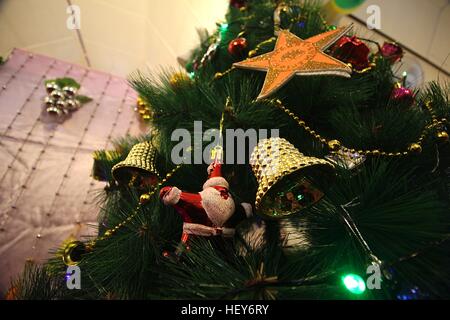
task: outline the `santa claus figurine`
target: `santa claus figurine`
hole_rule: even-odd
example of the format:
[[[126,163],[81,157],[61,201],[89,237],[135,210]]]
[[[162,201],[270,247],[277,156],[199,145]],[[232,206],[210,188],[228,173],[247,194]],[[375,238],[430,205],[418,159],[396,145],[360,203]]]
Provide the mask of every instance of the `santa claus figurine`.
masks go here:
[[[182,241],[187,242],[189,235],[206,236],[214,236],[221,235],[225,237],[230,237],[234,235],[234,228],[239,222],[252,215],[252,206],[247,203],[243,203],[236,205],[229,191],[229,183],[221,176],[221,164],[218,162],[213,162],[208,168],[209,177],[203,186],[203,191],[196,193],[189,193],[182,191],[176,187],[163,187],[160,192],[160,197],[165,205],[173,206],[183,219],[183,234]]]

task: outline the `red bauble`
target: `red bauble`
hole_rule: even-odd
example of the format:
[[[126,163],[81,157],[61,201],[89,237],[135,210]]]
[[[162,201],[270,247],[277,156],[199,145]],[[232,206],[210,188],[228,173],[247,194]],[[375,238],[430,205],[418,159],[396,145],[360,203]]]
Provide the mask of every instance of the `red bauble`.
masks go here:
[[[193,70],[196,71],[200,68],[200,64],[196,59],[193,63]]]
[[[369,67],[370,63],[368,57],[370,53],[370,50],[366,44],[360,40],[355,36],[351,37],[345,36],[340,39],[332,49],[332,53],[334,57],[346,63],[351,63],[352,67],[357,70],[362,70]]]
[[[247,40],[244,38],[236,38],[230,42],[228,48],[228,52],[232,55],[236,57],[242,57],[245,55],[248,45]]]
[[[391,99],[397,103],[400,103],[409,106],[413,105],[415,101],[415,96],[413,91],[407,88],[400,86],[398,86],[393,89],[391,96]]]
[[[383,57],[393,63],[397,62],[402,59],[403,55],[403,50],[400,46],[395,43],[389,43],[385,42],[381,48],[380,52]]]
[[[236,8],[241,9],[243,7],[245,7],[247,1],[245,0],[230,0],[230,6],[232,6]]]

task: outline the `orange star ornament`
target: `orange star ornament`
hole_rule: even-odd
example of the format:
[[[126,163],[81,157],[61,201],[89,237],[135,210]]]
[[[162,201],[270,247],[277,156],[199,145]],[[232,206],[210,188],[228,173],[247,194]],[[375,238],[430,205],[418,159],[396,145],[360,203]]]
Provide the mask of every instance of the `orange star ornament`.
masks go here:
[[[268,97],[279,89],[295,75],[303,76],[318,75],[332,75],[346,77],[350,77],[352,72],[351,68],[344,63],[322,52],[325,50],[350,30],[352,25],[340,28],[320,34],[305,40],[301,39],[287,30],[280,31],[275,47],[274,51],[252,58],[234,64],[235,67],[263,71],[267,71],[267,73],[263,87],[257,99],[262,99]]]

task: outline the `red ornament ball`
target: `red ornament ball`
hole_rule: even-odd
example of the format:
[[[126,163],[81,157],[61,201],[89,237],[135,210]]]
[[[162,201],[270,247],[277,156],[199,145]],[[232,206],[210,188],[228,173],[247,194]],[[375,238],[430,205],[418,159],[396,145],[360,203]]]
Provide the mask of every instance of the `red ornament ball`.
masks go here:
[[[358,70],[362,70],[369,67],[370,63],[368,58],[370,53],[370,50],[366,44],[360,40],[355,36],[351,37],[345,36],[340,39],[332,49],[332,53],[334,57],[346,63],[350,63],[354,69]]]
[[[230,0],[230,6],[240,9],[244,7],[245,7],[247,1],[245,0]]]
[[[232,40],[229,44],[228,48],[228,52],[232,55],[236,57],[242,57],[244,56],[248,46],[247,40],[244,38],[239,38]]]
[[[200,69],[200,64],[196,59],[193,63],[193,69],[194,71],[198,71],[199,67]]]
[[[401,47],[395,43],[391,43],[385,42],[381,48],[380,52],[383,57],[393,63],[397,62],[401,60],[403,56],[403,51],[402,47]]]
[[[411,90],[407,88],[401,86],[399,87],[395,87],[392,92],[391,97],[391,99],[397,103],[400,103],[405,105],[410,106],[414,104],[415,100],[414,92]]]

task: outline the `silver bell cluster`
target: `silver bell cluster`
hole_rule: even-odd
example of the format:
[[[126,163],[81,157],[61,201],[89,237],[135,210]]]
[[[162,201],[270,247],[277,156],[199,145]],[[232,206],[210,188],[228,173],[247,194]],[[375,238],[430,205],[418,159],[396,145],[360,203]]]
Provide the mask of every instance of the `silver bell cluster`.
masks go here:
[[[57,83],[51,82],[46,84],[47,95],[44,101],[47,113],[52,114],[59,116],[66,115],[80,108],[80,102],[76,98],[77,88],[68,86],[61,88]]]

